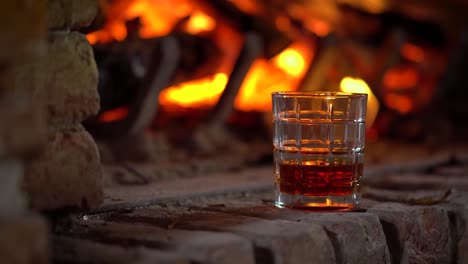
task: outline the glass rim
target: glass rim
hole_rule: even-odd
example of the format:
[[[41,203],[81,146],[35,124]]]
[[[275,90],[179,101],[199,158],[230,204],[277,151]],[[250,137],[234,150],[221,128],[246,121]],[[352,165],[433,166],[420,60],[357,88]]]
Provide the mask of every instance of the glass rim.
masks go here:
[[[366,97],[369,95],[365,93],[352,93],[348,92],[328,91],[278,91],[276,92],[271,92],[272,96],[289,97],[300,97],[321,98],[327,97],[340,98],[359,98]]]

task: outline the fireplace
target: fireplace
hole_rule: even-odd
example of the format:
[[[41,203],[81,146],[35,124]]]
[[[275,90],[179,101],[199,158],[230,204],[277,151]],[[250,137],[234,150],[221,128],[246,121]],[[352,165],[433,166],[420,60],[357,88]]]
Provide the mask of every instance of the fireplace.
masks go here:
[[[446,262],[463,261],[468,238],[466,211],[466,139],[468,106],[462,101],[466,99],[467,34],[464,13],[468,8],[466,1],[415,1],[296,0],[292,1],[206,0],[124,0],[80,1],[50,0],[33,2],[22,0],[15,4],[0,4],[10,15],[0,25],[18,25],[13,33],[0,40],[0,47],[15,47],[14,51],[0,53],[0,88],[12,85],[14,92],[0,93],[3,109],[2,124],[14,124],[8,129],[0,130],[0,147],[4,147],[0,168],[6,176],[1,188],[0,221],[6,215],[10,221],[0,222],[0,230],[13,230],[9,237],[20,237],[28,256],[39,256],[43,264],[47,262],[47,246],[52,247],[54,261],[61,263],[97,262],[186,263],[276,263],[301,261],[316,256],[325,262],[360,262],[355,252],[376,262],[390,263],[408,260]],[[271,92],[280,91],[313,91],[328,90],[369,93],[364,208],[346,215],[282,211],[272,207]],[[42,22],[29,29],[22,24],[29,17]]]
[[[450,26],[451,19],[446,17],[444,11],[429,7],[416,9],[415,4],[396,1],[391,5],[380,2],[339,1],[335,3],[304,3],[298,2],[269,4],[246,1],[176,1],[170,2],[136,1],[104,1],[101,12],[86,37],[93,45],[100,74],[101,113],[87,122],[87,127],[95,136],[107,138],[114,134],[141,133],[146,129],[171,135],[181,134],[176,131],[163,132],[169,128],[181,126],[187,129],[186,137],[203,134],[206,127],[224,127],[235,121],[252,125],[251,130],[260,126],[264,132],[269,130],[270,92],[281,90],[338,90],[370,93],[368,124],[370,138],[392,138],[434,143],[433,123],[440,127],[440,137],[454,140],[462,135],[463,126],[450,117],[464,114],[465,110],[455,109],[446,105],[455,94],[464,98],[462,90],[448,80],[462,78],[462,74],[452,71],[450,66],[462,57],[465,41],[461,29]],[[197,146],[202,149],[217,149],[213,146]]]

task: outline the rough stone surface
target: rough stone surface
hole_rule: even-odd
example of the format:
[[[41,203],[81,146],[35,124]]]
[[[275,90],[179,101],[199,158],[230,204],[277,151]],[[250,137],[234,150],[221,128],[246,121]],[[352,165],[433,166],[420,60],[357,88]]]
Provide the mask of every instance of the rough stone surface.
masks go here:
[[[467,176],[465,161],[446,157],[416,163],[402,170],[397,168],[373,170],[373,181],[384,180],[391,183],[393,177],[402,183],[364,187],[361,208],[350,212],[322,212],[274,208],[271,166],[263,168],[248,168],[219,172],[161,177],[151,175],[156,168],[165,169],[164,165],[134,167],[139,171],[152,176],[150,182],[132,185],[127,182],[114,182],[108,186],[106,203],[91,214],[87,215],[76,224],[79,228],[65,235],[97,240],[101,243],[148,247],[170,253],[177,252],[184,256],[190,254],[175,250],[189,241],[202,241],[196,252],[210,252],[223,247],[219,241],[208,236],[214,232],[241,237],[254,248],[254,263],[302,263],[306,262],[329,263],[467,263],[468,235],[467,192],[455,183],[460,183]],[[199,258],[196,262],[193,256],[188,258],[193,262],[205,263],[213,258]],[[175,233],[179,239],[168,241]],[[202,232],[195,240],[193,232]],[[69,225],[64,225],[64,230],[69,230]],[[93,221],[100,221],[100,226],[96,225]],[[211,239],[215,242],[202,244]],[[410,179],[403,180],[408,174]]]
[[[48,142],[38,158],[27,165],[24,182],[24,189],[28,195],[30,207],[37,210],[49,210],[63,208],[80,208],[84,209],[97,207],[103,200],[102,181],[102,171],[96,146],[92,138],[80,124],[75,130],[50,132]]]
[[[249,264],[254,263],[254,257],[251,243],[244,239],[236,235],[201,231],[192,231],[180,230],[173,228],[163,228],[136,223],[115,223],[90,220],[81,223],[73,229],[73,232],[85,231],[90,238],[115,243],[126,245],[141,245],[152,248],[167,249],[172,252],[187,257],[192,261],[199,263],[225,264],[244,263]]]
[[[0,61],[3,63],[11,59],[16,60],[27,54],[34,54],[42,48],[42,43],[45,39],[46,31],[46,23],[45,0],[17,0],[15,1],[0,1],[0,8],[1,12],[0,21]]]
[[[6,216],[11,217],[20,215],[24,213],[26,209],[26,204],[24,196],[20,188],[24,170],[24,166],[22,162],[15,159],[7,160],[0,160],[0,216],[4,217]]]
[[[421,173],[402,173],[398,174],[392,174],[366,180],[365,183],[369,185],[374,187],[391,189],[400,190],[412,190],[431,189],[435,190],[446,189],[452,188],[460,190],[468,190],[468,177],[447,177],[443,175],[429,175]]]
[[[452,232],[452,243],[456,251],[453,257],[456,263],[468,263],[468,199],[468,193],[464,192],[462,193],[458,192],[460,193],[455,193],[450,196],[449,202],[439,205],[443,208],[448,211],[451,224]]]
[[[77,29],[85,27],[91,24],[97,13],[99,8],[98,0],[47,0],[47,9],[48,11],[47,24],[50,29]]]
[[[318,224],[323,226],[334,245],[337,262],[345,261],[347,263],[390,263],[390,257],[382,227],[377,216],[366,213],[335,213],[319,214],[295,210],[281,209],[269,206],[248,208],[234,211],[237,213],[251,215],[263,218],[272,219],[283,219],[293,221]]]
[[[197,196],[210,195],[228,192],[233,192],[245,190],[266,189],[273,189],[272,172],[271,167],[265,168],[257,168],[252,170],[220,173],[218,174],[200,173],[196,172],[197,168],[196,164],[185,168],[198,176],[191,178],[187,178],[182,179],[177,175],[176,166],[184,167],[179,161],[176,165],[172,164],[173,170],[168,171],[169,175],[164,177],[162,181],[151,181],[148,185],[122,184],[117,186],[113,185],[105,190],[105,200],[102,206],[97,210],[104,211],[120,208],[137,207],[151,205],[163,200]],[[115,168],[103,170],[106,178],[113,177],[116,172]],[[142,171],[146,175],[152,176],[153,171],[136,167],[138,171]],[[159,164],[160,170],[165,170],[164,165]],[[220,159],[219,162],[226,162],[228,161]],[[134,178],[136,176],[128,176]],[[127,171],[126,174],[131,174]]]
[[[301,223],[289,221],[277,220],[263,220],[259,218],[243,216],[212,212],[188,210],[184,208],[173,208],[169,209],[159,208],[147,209],[114,218],[110,215],[108,220],[124,221],[130,223],[142,222],[154,225],[193,230],[201,230],[227,232],[236,234],[242,236],[251,241],[255,244],[256,258],[256,263],[299,263],[305,260],[313,259],[319,263],[335,263],[335,253],[331,242],[322,226],[312,223]]]
[[[369,209],[368,212],[378,216],[382,224],[387,239],[387,243],[392,256],[392,261],[398,263],[451,263],[453,254],[452,241],[449,218],[446,209],[435,207],[405,206],[405,205],[393,203],[383,203]]]
[[[34,99],[43,101],[47,112],[47,120],[50,126],[59,127],[65,127],[79,123],[97,112],[99,108],[99,98],[97,90],[98,73],[91,46],[87,41],[84,35],[78,32],[71,32],[69,33],[54,33],[50,35],[47,44],[47,56],[18,65],[10,73],[11,86],[14,90],[18,87],[30,87],[34,94]]]
[[[20,216],[9,218],[0,218],[0,249],[1,263],[22,264],[49,264],[49,242],[48,227],[43,219],[36,215],[26,214]]]
[[[116,245],[112,245],[81,239],[66,237],[54,237],[53,244],[55,254],[53,257],[54,261],[60,263],[89,263],[112,264],[189,264],[189,260],[174,253],[170,253],[147,248],[139,246],[137,247],[124,247]]]
[[[30,87],[22,87],[15,91],[9,87],[3,92],[3,96],[0,96],[0,156],[5,155],[22,159],[34,156],[40,149],[46,141],[46,135],[45,112],[43,110],[41,102],[34,102],[32,98],[32,91],[25,93]]]

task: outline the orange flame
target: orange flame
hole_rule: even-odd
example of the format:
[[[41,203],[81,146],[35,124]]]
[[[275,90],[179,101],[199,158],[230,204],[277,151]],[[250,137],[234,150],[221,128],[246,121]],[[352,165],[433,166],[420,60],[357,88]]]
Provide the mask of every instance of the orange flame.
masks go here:
[[[242,111],[268,111],[271,107],[271,92],[278,91],[288,91],[295,90],[306,71],[312,56],[311,49],[304,43],[295,43],[278,55],[269,61],[262,59],[257,59],[252,66],[247,75],[241,87],[238,95],[235,101],[235,108]],[[160,96],[160,104],[165,106],[194,107],[211,107],[217,102],[227,83],[228,78],[226,73],[217,73],[211,78],[187,82],[179,85],[170,87],[164,90]]]
[[[182,107],[200,107],[211,106],[215,104],[227,84],[228,78],[225,73],[217,73],[211,78],[203,78],[203,79],[186,82],[180,85],[168,87],[160,93],[160,104],[166,106],[170,106],[175,104]]]
[[[143,38],[149,38],[167,35],[181,19],[191,16],[188,25],[186,26],[189,33],[211,30],[215,27],[214,21],[209,17],[196,9],[193,5],[192,1],[186,0],[173,0],[169,1],[163,0],[130,0],[123,1],[119,4],[113,4],[104,8],[104,12],[108,19],[102,29],[87,35],[87,39],[91,44],[100,43],[104,43],[112,41],[121,41],[125,39],[128,33],[124,23],[136,18],[140,18],[141,26],[139,36]]]
[[[368,94],[367,108],[366,119],[366,124],[367,128],[370,128],[374,122],[377,116],[380,106],[379,101],[365,81],[358,78],[346,77],[341,80],[340,87],[341,91],[345,92],[354,93],[363,93]]]
[[[194,1],[186,0],[128,0],[117,2],[107,0],[111,5],[107,6],[104,11],[108,18],[102,30],[86,35],[91,44],[125,40],[128,34],[126,22],[138,17],[141,24],[138,34],[141,38],[149,38],[167,35],[181,22],[181,29],[190,34],[196,34],[217,29],[217,25],[215,20],[199,10],[194,5]],[[308,42],[295,43],[271,60],[259,59],[254,62],[245,79],[235,101],[235,108],[244,111],[268,111],[271,107],[271,92],[280,90],[287,91],[295,90],[306,71],[312,58],[312,48]],[[210,107],[215,104],[221,95],[228,81],[229,67],[220,67],[217,73],[210,77],[190,81],[166,88],[160,95],[160,104],[169,108],[173,106],[186,107]],[[110,112],[101,117],[105,121],[113,121],[123,116],[123,111]],[[238,49],[233,41],[228,39],[227,48],[223,47],[228,55],[228,63],[232,58],[232,53]]]
[[[424,61],[425,55],[424,50],[420,47],[409,43],[405,43],[401,48],[401,52],[402,56],[412,61],[420,63],[420,62]]]

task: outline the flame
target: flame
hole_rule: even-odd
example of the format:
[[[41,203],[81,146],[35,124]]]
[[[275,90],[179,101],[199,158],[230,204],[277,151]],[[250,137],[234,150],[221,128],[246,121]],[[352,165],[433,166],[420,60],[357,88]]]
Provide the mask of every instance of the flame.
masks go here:
[[[104,12],[108,19],[102,29],[87,35],[87,39],[91,44],[125,40],[128,36],[127,23],[137,17],[140,24],[138,35],[142,38],[152,38],[169,34],[177,26],[191,35],[222,28],[222,24],[217,29],[217,23],[213,18],[197,9],[194,2],[189,0],[131,0],[113,1],[107,0],[110,5],[104,7]],[[253,64],[246,76],[235,101],[234,106],[241,111],[268,111],[271,107],[271,92],[280,90],[287,91],[296,90],[309,65],[313,55],[309,42],[299,42],[293,44],[275,57],[269,60],[257,59]],[[221,67],[210,77],[186,82],[166,88],[160,95],[160,104],[169,107],[210,107],[215,104],[221,95],[228,81],[229,67]],[[222,65],[231,64],[233,49],[238,50],[237,43],[228,38],[225,44],[220,44],[227,55],[228,59],[220,58],[230,63],[221,63]],[[111,121],[118,116],[123,116],[121,111],[114,112],[112,111],[102,116],[105,120]]]
[[[128,0],[119,2],[103,7],[107,18],[108,19],[102,29],[87,35],[87,39],[91,44],[100,43],[104,43],[112,41],[122,41],[127,37],[128,33],[125,24],[128,21],[139,18],[141,25],[139,35],[142,38],[152,38],[169,34],[182,18],[190,17],[189,23],[186,27],[189,32],[199,32],[215,28],[214,20],[196,9],[192,0],[173,0],[169,1],[163,0]]]
[[[191,15],[191,16],[186,26],[186,32],[190,33],[191,34],[198,34],[205,31],[209,31],[213,30],[216,26],[216,23],[213,18],[210,17],[203,13],[198,11]]]
[[[419,76],[418,72],[414,67],[404,66],[399,66],[391,69],[386,72],[383,78],[383,82],[385,86],[388,90],[402,90],[413,89],[417,85],[419,80]]]
[[[274,61],[277,66],[293,76],[298,77],[303,75],[306,69],[305,67],[305,63],[304,59],[299,52],[293,49],[289,48],[288,48],[278,55],[278,56]]]
[[[406,44],[403,44],[400,51],[401,51],[402,56],[409,60],[419,63],[423,62],[425,58],[425,54],[423,49],[421,47],[408,43],[404,43]]]
[[[374,122],[377,116],[380,105],[378,100],[372,91],[364,80],[357,78],[348,77],[344,77],[340,83],[340,87],[341,91],[345,92],[354,93],[363,93],[368,94],[367,108],[366,121],[366,125],[369,129]]]
[[[395,110],[402,114],[405,114],[410,112],[413,108],[413,103],[410,97],[406,95],[390,94],[386,94],[384,98],[384,101],[386,105],[390,108]]]
[[[293,44],[271,60],[259,59],[255,61],[247,74],[245,79],[240,89],[234,104],[235,108],[242,111],[268,111],[271,107],[271,92],[278,91],[288,91],[295,90],[306,71],[308,66],[308,62],[312,57],[312,53],[310,47],[304,43],[299,42]],[[221,72],[216,74],[212,77],[194,81],[186,82],[176,86],[169,87],[162,92],[160,96],[160,104],[167,107],[175,106],[184,107],[210,107],[215,104],[221,95],[227,83],[228,79],[227,73]]]
[[[128,114],[129,110],[128,107],[124,106],[126,107],[121,107],[114,109],[106,111],[100,114],[98,119],[99,119],[100,122],[112,122],[124,119]]]
[[[227,74],[223,73],[217,73],[211,78],[205,78],[198,80],[191,81],[175,86],[169,87],[161,92],[160,97],[160,101],[161,105],[170,106],[172,103],[182,107],[201,107],[214,105],[223,91],[228,80]]]

